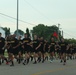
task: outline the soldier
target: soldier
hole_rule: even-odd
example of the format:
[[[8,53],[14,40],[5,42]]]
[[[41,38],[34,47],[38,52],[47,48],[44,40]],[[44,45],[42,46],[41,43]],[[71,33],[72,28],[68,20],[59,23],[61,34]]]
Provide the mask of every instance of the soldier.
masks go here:
[[[18,55],[18,46],[19,46],[18,40],[16,39],[16,35],[14,34],[12,35],[12,37],[11,37],[11,52],[10,53],[11,53],[11,65],[10,66],[14,66],[14,62],[13,62],[14,57],[17,59],[17,55]],[[13,57],[13,56],[15,56]]]
[[[48,55],[49,47],[48,49],[49,45],[49,44],[47,40],[44,40],[44,47],[45,55],[44,53],[45,57],[45,61],[47,59],[48,61]]]
[[[61,50],[61,63],[62,61],[64,66],[66,63],[66,53],[68,48],[67,45],[68,45],[64,40],[63,38],[62,38],[60,43],[59,43]]]
[[[55,50],[55,46],[56,44],[53,37],[52,39],[51,37],[51,41],[49,47],[50,57],[51,61],[49,62],[52,62],[54,58]]]
[[[30,53],[30,44],[31,40],[25,32],[24,37],[22,41],[23,41],[23,46],[22,46],[24,50],[25,58],[23,62],[23,64],[24,66],[26,62],[27,65],[29,63]]]
[[[45,52],[44,47],[44,38],[42,36],[40,39],[40,46],[39,50],[40,50],[39,54],[41,54],[42,58],[42,62],[43,64],[45,60],[43,59],[45,59],[44,56]]]
[[[55,55],[56,59],[58,59],[60,55],[60,49],[59,42],[57,40],[55,47]]]
[[[7,59],[4,57],[5,47],[5,40],[2,36],[2,33],[0,33],[0,66],[1,64],[1,58],[2,60],[2,64],[5,59],[7,63]]]
[[[36,64],[37,62],[39,49],[40,45],[39,46],[39,41],[37,35],[34,35],[33,46],[34,59],[35,60],[33,64]]]

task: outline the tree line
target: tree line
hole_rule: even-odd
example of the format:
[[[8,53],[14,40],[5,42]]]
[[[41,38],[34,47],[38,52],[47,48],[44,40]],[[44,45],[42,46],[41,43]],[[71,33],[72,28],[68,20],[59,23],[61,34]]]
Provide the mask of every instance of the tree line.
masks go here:
[[[58,27],[56,25],[48,26],[43,24],[39,24],[36,26],[32,28],[34,29],[30,30],[28,29],[30,28],[26,28],[25,32],[23,30],[19,29],[18,30],[19,35],[22,35],[23,37],[24,33],[26,33],[28,34],[28,37],[30,37],[30,31],[32,34],[32,36],[36,34],[37,36],[42,37],[43,35],[44,39],[48,40],[52,37],[54,37],[56,41],[57,39],[58,41],[58,38],[54,36],[53,35],[55,31],[58,35],[60,39],[61,37],[62,39],[61,31],[59,30],[58,32]],[[2,28],[5,32],[5,36],[7,36],[11,34],[10,29],[10,28],[5,27],[3,28],[2,26]],[[73,39],[65,39],[68,43],[72,43],[76,44],[76,39],[72,38]],[[14,34],[17,34],[17,30],[15,30]]]

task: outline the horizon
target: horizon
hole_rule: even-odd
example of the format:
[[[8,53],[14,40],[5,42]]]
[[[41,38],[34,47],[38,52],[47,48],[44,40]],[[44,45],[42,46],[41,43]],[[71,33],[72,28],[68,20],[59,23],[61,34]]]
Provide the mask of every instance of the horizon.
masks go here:
[[[29,0],[19,0],[19,19],[23,21],[25,21],[23,22],[19,21],[19,29],[23,30],[24,32],[26,28],[32,29],[35,26],[39,24],[43,24],[48,26],[53,25],[54,25],[58,26],[58,22],[60,24],[60,28],[61,32],[63,29],[64,33],[64,38],[74,38],[76,39],[76,15],[75,16],[76,10],[75,11],[76,3],[75,5],[76,1],[76,0],[69,0],[71,1],[67,0],[68,1],[64,0],[31,0],[33,1]],[[0,13],[6,14],[6,15],[16,18],[17,14],[16,8],[17,6],[17,0],[1,0],[0,5]],[[16,20],[10,18],[2,15],[0,14],[0,26],[5,27],[9,27],[11,31],[12,32],[13,32],[17,29],[16,26],[17,26],[16,24]],[[25,22],[29,22],[27,23],[23,23]],[[31,25],[29,24],[28,23],[31,23]],[[35,25],[32,25],[33,24]]]

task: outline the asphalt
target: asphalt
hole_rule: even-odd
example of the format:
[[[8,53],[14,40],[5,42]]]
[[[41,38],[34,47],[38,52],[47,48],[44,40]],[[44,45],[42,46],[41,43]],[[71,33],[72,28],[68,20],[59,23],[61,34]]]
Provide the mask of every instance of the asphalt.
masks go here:
[[[5,64],[5,63],[0,66],[0,75],[76,75],[76,59],[74,60],[68,60],[66,64],[67,65],[63,65],[63,63],[60,63],[60,60],[55,60],[51,63],[48,61],[43,62],[45,63],[40,63],[42,62],[35,64],[31,64],[34,62],[31,62],[27,65],[25,65],[21,64],[23,63],[19,64],[15,61],[13,62],[15,62],[15,66],[11,67],[10,66]]]

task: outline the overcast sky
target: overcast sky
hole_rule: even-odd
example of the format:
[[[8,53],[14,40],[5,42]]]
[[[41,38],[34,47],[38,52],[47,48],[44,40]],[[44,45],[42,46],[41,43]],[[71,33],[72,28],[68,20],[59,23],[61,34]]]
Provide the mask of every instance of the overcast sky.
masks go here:
[[[36,24],[37,25],[41,23],[49,26],[52,25],[58,25],[58,23],[60,24],[60,28],[62,29],[59,29],[64,31],[64,37],[67,38],[76,38],[76,0],[19,0],[19,19],[24,21],[27,22],[34,24],[35,24],[35,25],[31,25],[26,23],[20,22],[19,23],[19,29],[23,29],[21,30],[25,31],[27,27],[31,29],[35,26]],[[16,18],[16,14],[17,16],[16,12],[17,0],[0,0],[0,13],[3,13]],[[11,32],[14,32],[16,29],[16,20],[6,17],[0,14],[0,26],[5,27],[9,27],[11,28]]]

